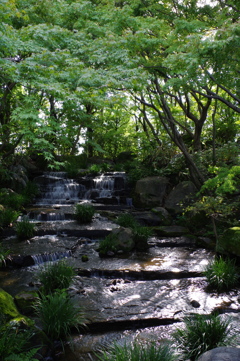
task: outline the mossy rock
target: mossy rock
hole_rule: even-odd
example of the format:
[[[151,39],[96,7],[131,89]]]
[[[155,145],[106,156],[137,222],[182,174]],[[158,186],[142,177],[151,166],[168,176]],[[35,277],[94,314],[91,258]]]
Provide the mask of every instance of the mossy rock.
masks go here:
[[[217,252],[225,254],[231,254],[236,256],[240,256],[240,227],[232,227],[228,229],[227,229],[219,239],[217,242],[216,249]]]
[[[17,294],[14,299],[19,310],[25,314],[29,314],[33,313],[33,306],[36,301],[38,297],[38,295],[36,291],[22,291]]]
[[[87,262],[89,259],[90,258],[86,255],[82,255],[81,260],[82,258],[82,262]]]
[[[112,233],[116,240],[115,239],[116,244],[115,244],[117,251],[121,251],[125,253],[128,252],[129,252],[134,248],[135,244],[133,238],[133,233],[132,229],[128,228],[121,227],[119,228],[113,229]]]
[[[21,315],[16,306],[13,298],[11,295],[0,288],[0,311],[3,316],[4,316],[4,320],[7,322],[16,323],[23,323],[29,326],[33,325],[34,323],[33,321],[26,317],[22,315]]]
[[[161,207],[156,207],[152,209],[152,212],[157,215],[160,219],[160,224],[163,226],[170,226],[172,223],[172,217],[168,211],[165,208]]]

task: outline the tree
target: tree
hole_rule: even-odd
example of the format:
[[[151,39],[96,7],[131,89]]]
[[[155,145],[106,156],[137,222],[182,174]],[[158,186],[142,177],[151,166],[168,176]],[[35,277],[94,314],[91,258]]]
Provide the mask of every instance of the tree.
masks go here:
[[[184,156],[194,182],[199,188],[206,178],[194,160],[193,153],[200,151],[210,137],[223,140],[224,128],[223,123],[227,118],[231,129],[228,136],[232,140],[236,134],[239,109],[239,70],[237,60],[239,56],[239,6],[230,0],[214,2],[210,5],[200,6],[198,0],[186,0],[179,2],[172,0],[157,2],[152,0],[116,1],[95,0],[89,1],[48,1],[6,0],[1,6],[1,20],[0,65],[1,69],[0,118],[0,149],[3,158],[13,153],[17,147],[26,150],[29,146],[49,158],[54,159],[55,149],[70,154],[77,152],[79,139],[86,137],[89,155],[104,151],[115,157],[117,152],[123,149],[118,138],[126,136],[130,129],[131,138],[136,140],[133,146],[141,148],[140,139],[161,146],[163,138],[169,137],[169,142],[177,146]],[[127,99],[123,105],[135,114],[119,116],[123,98]],[[215,137],[209,136],[209,129],[215,129]],[[115,105],[110,104],[113,93],[115,97]],[[102,124],[108,132],[101,132]]]

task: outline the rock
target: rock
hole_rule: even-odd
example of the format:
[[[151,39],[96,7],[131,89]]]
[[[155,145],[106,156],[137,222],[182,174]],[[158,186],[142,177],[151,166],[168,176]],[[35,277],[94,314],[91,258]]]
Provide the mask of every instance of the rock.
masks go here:
[[[89,259],[87,255],[82,255],[81,260],[82,258],[82,262],[87,262]]]
[[[33,311],[33,307],[32,307],[36,300],[37,300],[38,296],[37,292],[33,291],[24,291],[26,292],[21,292],[17,294],[14,298],[16,304],[20,311],[24,313],[25,314],[31,314]]]
[[[17,267],[15,268],[22,267],[26,267],[31,266],[35,264],[33,257],[30,255],[11,255],[6,261],[6,265],[10,267]]]
[[[211,249],[215,249],[215,245],[216,246],[213,240],[207,237],[201,237],[201,236],[197,238],[198,245],[205,247],[203,248]]]
[[[173,189],[168,196],[165,202],[164,206],[170,213],[174,214],[178,214],[182,213],[184,207],[189,204],[189,200],[197,193],[197,189],[194,184],[190,181],[184,181],[180,183],[175,187]]]
[[[165,208],[161,207],[156,207],[152,209],[152,212],[157,215],[160,219],[160,224],[163,226],[170,226],[172,223],[172,218],[170,214]]]
[[[236,256],[240,256],[240,227],[233,227],[226,230],[221,237],[217,240],[216,249],[217,252],[225,254],[231,254]]]
[[[136,184],[134,195],[134,204],[139,207],[150,207],[161,206],[163,205],[163,201],[166,194],[167,184],[168,186],[169,180],[165,177],[156,176],[154,177],[148,177],[138,180]]]
[[[15,305],[13,297],[2,289],[0,287],[0,313],[5,316],[4,317],[4,321],[8,322],[9,321],[13,321],[17,323],[23,323],[27,325],[32,325],[33,321],[22,315],[20,313]]]
[[[14,301],[13,297],[2,289],[0,289],[0,309],[2,314],[6,316],[7,321],[11,319],[16,318],[20,316],[20,314],[17,309],[15,304]]]
[[[198,308],[200,307],[200,303],[198,301],[194,300],[193,300],[189,303],[193,306],[191,307]]]
[[[120,250],[124,252],[127,252],[132,251],[135,245],[133,238],[133,231],[129,228],[120,227],[120,228],[113,229],[112,234],[116,236],[116,246],[117,250]]]
[[[134,218],[138,221],[138,223],[144,226],[157,226],[162,224],[161,221],[161,219],[159,215],[154,213],[150,211],[145,211],[147,212],[134,212],[133,214]]]
[[[114,254],[127,253],[134,249],[135,245],[133,230],[129,228],[119,227],[120,228],[113,229],[109,235],[103,240],[103,244],[101,247],[101,242],[98,250],[100,258],[101,257],[112,257],[116,255]]]
[[[213,349],[206,352],[200,356],[197,361],[240,361],[240,348],[230,347],[220,347]]]
[[[153,228],[154,234],[156,234],[158,236],[175,237],[181,236],[185,235],[189,233],[189,229],[185,227],[181,226],[177,226],[173,225],[175,226],[163,226],[155,227]]]

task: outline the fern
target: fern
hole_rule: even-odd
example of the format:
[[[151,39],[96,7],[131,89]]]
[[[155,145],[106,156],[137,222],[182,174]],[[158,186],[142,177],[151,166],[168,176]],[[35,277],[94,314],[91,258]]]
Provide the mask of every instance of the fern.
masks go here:
[[[5,358],[4,361],[39,361],[35,358],[33,358],[34,354],[35,356],[36,354],[39,349],[38,348],[34,348],[28,351],[29,352],[25,352],[18,354],[12,354]]]

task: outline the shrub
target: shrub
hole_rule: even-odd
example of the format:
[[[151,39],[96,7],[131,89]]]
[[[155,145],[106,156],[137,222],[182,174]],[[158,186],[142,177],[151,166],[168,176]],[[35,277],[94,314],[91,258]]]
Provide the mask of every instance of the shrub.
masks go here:
[[[34,236],[35,228],[33,223],[29,222],[30,221],[26,218],[24,218],[16,224],[16,230],[17,236],[20,241],[28,239],[33,237]]]
[[[29,204],[34,198],[35,197],[39,194],[39,189],[37,184],[29,181],[24,189],[22,193],[24,204]]]
[[[161,361],[171,361],[176,360],[175,356],[168,345],[162,345],[158,346],[154,343],[150,343],[146,345],[140,345],[136,343],[129,346],[125,345],[123,346],[119,346],[115,344],[109,351],[103,351],[101,355],[97,355],[98,359],[102,361]]]
[[[4,208],[0,210],[0,227],[7,227],[15,221],[16,221],[19,215],[19,212],[13,210],[9,208],[4,209]]]
[[[108,163],[102,163],[100,164],[93,164],[88,168],[88,172],[90,173],[94,173],[95,174],[107,172],[112,170],[112,165]]]
[[[95,211],[93,206],[91,205],[81,204],[77,204],[76,206],[75,213],[75,217],[78,222],[83,224],[86,223],[90,223],[92,220]]]
[[[229,290],[238,284],[239,280],[239,271],[235,264],[235,261],[231,259],[226,258],[226,259],[219,257],[220,258],[215,258],[215,260],[207,265],[206,270],[205,268],[204,274],[206,277],[210,287],[220,292]]]
[[[71,266],[67,265],[65,261],[63,260],[62,260],[55,263],[45,265],[40,271],[38,275],[38,277],[43,287],[43,291],[45,294],[49,294],[55,292],[53,291],[67,289],[71,283],[73,278],[76,274],[74,270]]]
[[[117,243],[117,235],[115,234],[110,233],[109,235],[105,237],[106,238],[100,241],[98,251],[100,256],[105,256],[109,253],[107,252],[114,252],[114,253],[118,250]]]
[[[64,166],[63,170],[67,172],[69,178],[74,178],[78,176],[79,175],[79,171],[86,168],[87,166],[87,158],[85,154],[81,154],[77,156],[70,156],[72,155],[64,156],[63,158],[64,162],[63,166]]]
[[[153,166],[148,164],[146,165],[145,165],[141,162],[137,160],[133,160],[126,163],[125,164],[125,169],[128,174],[128,180],[131,185],[135,184],[139,179],[144,178],[150,176],[158,175]]]
[[[178,348],[182,355],[184,360],[196,361],[201,354],[211,349],[221,346],[231,345],[234,339],[231,333],[230,320],[226,321],[222,320],[219,316],[215,315],[195,315],[185,318],[185,327],[176,329],[176,331],[172,334],[177,343]]]
[[[117,218],[116,223],[123,227],[129,228],[133,228],[132,229],[138,226],[139,225],[135,218],[134,218],[132,214],[128,213],[123,213],[125,214],[122,214]]]
[[[24,203],[25,199],[23,195],[16,193],[8,189],[2,189],[0,193],[0,204],[2,204],[8,208],[19,210],[21,209]]]
[[[75,308],[74,304],[65,291],[59,291],[52,294],[47,295],[41,294],[39,298],[34,307],[35,310],[40,319],[42,326],[43,330],[52,342],[56,340],[64,341],[70,334],[72,326],[78,329],[84,326],[84,321],[83,314],[79,308]]]

